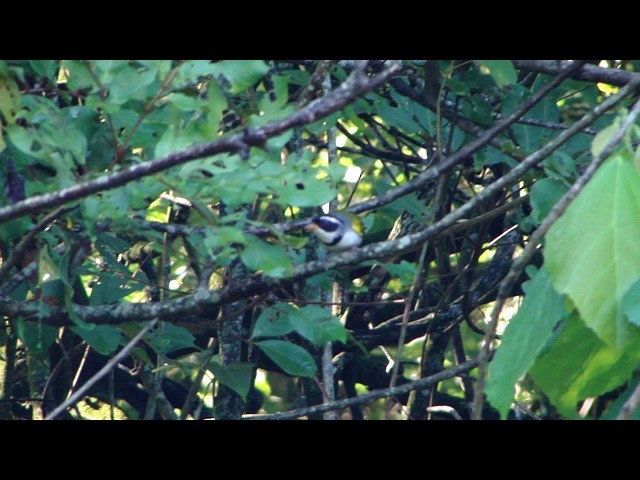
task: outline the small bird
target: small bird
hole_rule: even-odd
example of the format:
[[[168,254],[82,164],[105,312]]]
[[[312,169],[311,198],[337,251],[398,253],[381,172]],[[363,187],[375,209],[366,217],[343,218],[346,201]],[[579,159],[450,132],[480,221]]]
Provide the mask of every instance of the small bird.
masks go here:
[[[303,228],[314,233],[327,250],[336,252],[349,250],[360,246],[363,240],[363,225],[361,219],[355,215],[335,212],[334,213],[317,215]]]

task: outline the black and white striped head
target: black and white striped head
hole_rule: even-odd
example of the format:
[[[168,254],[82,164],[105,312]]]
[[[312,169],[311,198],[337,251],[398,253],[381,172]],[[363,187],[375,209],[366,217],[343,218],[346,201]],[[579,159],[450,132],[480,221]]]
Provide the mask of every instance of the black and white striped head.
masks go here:
[[[313,232],[324,246],[329,250],[335,251],[346,250],[359,246],[362,242],[362,236],[357,230],[362,228],[347,216],[340,213],[334,213],[332,214],[324,214],[313,217],[311,221],[304,229]]]

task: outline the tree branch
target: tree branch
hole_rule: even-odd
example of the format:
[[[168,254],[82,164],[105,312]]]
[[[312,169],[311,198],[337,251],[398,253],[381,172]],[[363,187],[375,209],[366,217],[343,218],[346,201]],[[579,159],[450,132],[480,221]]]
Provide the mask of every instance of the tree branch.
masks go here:
[[[359,213],[379,207],[422,188],[426,184],[436,179],[442,174],[475,153],[488,144],[500,133],[514,123],[530,110],[550,92],[561,84],[564,80],[578,69],[583,64],[576,62],[571,64],[564,71],[531,96],[502,121],[497,123],[471,142],[465,145],[453,154],[441,161],[437,165],[400,186],[394,188],[372,200],[365,201],[352,206],[348,210],[353,213]]]
[[[469,371],[473,369],[477,366],[477,360],[471,360],[428,377],[404,384],[400,386],[372,391],[366,394],[355,397],[305,408],[269,415],[247,415],[243,416],[244,419],[253,420],[282,420],[298,418],[307,415],[345,408],[355,405],[366,403],[376,399],[407,393],[413,390],[424,389],[434,384]]]
[[[68,407],[76,403],[86,392],[90,387],[112,370],[121,359],[128,355],[142,337],[150,330],[154,327],[158,320],[151,321],[138,332],[120,352],[119,352],[93,376],[86,382],[73,394],[46,416],[44,420],[50,420],[54,419]]]
[[[571,75],[574,79],[590,82],[601,82],[617,86],[623,86],[639,78],[640,78],[640,73],[631,72],[624,70],[612,68],[605,68],[587,64]],[[552,60],[512,60],[515,68],[548,74],[556,74],[572,63],[568,61]]]

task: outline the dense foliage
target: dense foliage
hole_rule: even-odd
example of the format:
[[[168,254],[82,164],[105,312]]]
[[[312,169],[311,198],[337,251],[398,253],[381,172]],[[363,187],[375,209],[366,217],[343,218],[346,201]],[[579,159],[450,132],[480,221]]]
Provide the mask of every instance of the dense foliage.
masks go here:
[[[639,416],[640,256],[632,246],[640,234],[640,176],[637,155],[639,62],[631,61],[234,61],[77,61],[0,61],[0,259],[0,418],[237,419],[241,418],[480,419],[634,418]],[[302,228],[324,208],[358,214],[366,227],[363,247],[330,253]]]

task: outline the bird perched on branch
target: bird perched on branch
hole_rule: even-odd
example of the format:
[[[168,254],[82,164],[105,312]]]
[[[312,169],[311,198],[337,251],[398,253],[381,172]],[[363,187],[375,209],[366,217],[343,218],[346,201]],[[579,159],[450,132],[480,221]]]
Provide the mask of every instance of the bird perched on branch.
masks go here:
[[[363,238],[363,227],[362,220],[355,215],[347,213],[335,213],[324,214],[313,217],[309,224],[304,227],[305,230],[313,232],[326,249],[330,251],[337,252],[349,250],[357,247],[361,245]]]

